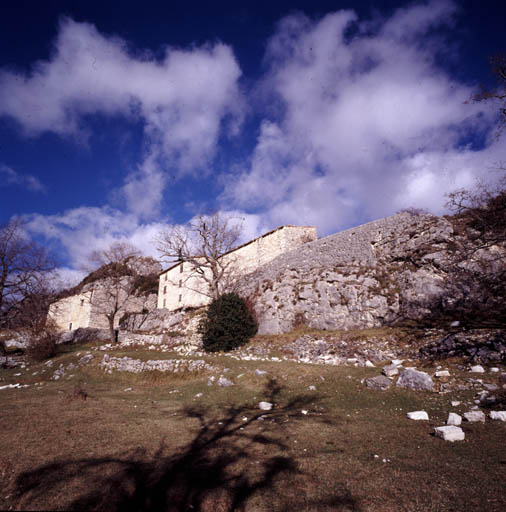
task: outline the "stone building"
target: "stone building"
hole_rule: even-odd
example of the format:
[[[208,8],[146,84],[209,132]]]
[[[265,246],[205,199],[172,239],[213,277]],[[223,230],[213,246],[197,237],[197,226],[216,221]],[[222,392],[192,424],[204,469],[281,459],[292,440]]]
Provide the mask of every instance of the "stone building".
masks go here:
[[[229,259],[234,272],[238,276],[245,275],[254,271],[285,252],[292,250],[304,244],[317,239],[316,228],[311,226],[292,226],[288,225],[279,227],[238,247],[221,257]],[[166,309],[170,311],[188,307],[197,307],[202,306],[210,302],[210,298],[206,294],[208,284],[193,271],[190,263],[182,262],[174,265],[163,271],[160,275],[158,297],[158,309]]]

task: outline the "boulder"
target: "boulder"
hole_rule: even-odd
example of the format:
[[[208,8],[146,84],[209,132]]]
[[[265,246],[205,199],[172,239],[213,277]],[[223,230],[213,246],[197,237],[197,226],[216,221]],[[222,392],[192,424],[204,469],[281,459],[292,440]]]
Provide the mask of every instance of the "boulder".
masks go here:
[[[399,374],[399,372],[398,367],[394,364],[390,364],[392,365],[385,366],[382,371],[383,374],[387,377],[392,377]]]
[[[505,422],[506,422],[506,411],[490,411],[489,415],[492,420],[499,420]]]
[[[412,412],[408,412],[407,415],[408,418],[414,420],[429,420],[429,417],[426,411],[414,411]]]
[[[367,387],[378,390],[383,390],[387,389],[391,387],[392,383],[388,377],[381,375],[379,376],[366,379],[365,383]]]
[[[427,373],[411,369],[408,369],[402,372],[397,382],[397,387],[405,387],[410,389],[419,390],[432,390],[434,386],[432,379]]]
[[[459,426],[460,425],[462,421],[462,417],[456,413],[450,412],[447,421],[447,425]]]
[[[465,435],[463,431],[460,427],[456,426],[443,426],[434,428],[435,436],[440,438],[446,441],[454,442],[455,441],[461,441],[465,439]]]
[[[476,410],[475,411],[471,411],[464,413],[464,418],[469,422],[485,422],[485,415],[482,411]]]

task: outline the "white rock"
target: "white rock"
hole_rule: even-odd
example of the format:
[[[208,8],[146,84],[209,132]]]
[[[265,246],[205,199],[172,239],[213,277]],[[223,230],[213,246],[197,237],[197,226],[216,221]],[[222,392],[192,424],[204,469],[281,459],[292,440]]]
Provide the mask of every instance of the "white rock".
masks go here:
[[[267,375],[267,371],[262,370],[258,369],[255,370],[256,375],[261,376],[265,375],[266,373]]]
[[[439,427],[435,427],[434,430],[435,436],[443,439],[443,440],[452,442],[456,441],[460,441],[465,439],[465,435],[463,431],[460,427],[456,426],[443,426]]]
[[[442,370],[440,371],[436,371],[434,375],[437,378],[445,377],[449,377],[450,375],[449,371],[447,370]]]
[[[472,411],[470,411],[463,414],[464,418],[469,422],[485,422],[485,415],[482,411],[476,410]]]
[[[308,410],[301,410],[301,412],[303,415],[307,415],[308,414]]]
[[[506,422],[506,411],[490,411],[489,415],[492,420],[499,420],[505,422]]]
[[[203,393],[199,392],[201,393],[197,393],[195,396],[195,398],[199,398],[203,396]]]
[[[263,410],[267,411],[272,409],[273,408],[273,404],[269,402],[264,401],[260,401],[262,402],[259,402],[258,407],[262,410]]]
[[[317,388],[313,385],[311,385],[307,388],[310,390],[315,391],[316,389]]]
[[[456,407],[460,405],[461,403],[461,401],[451,401],[451,405],[454,407]]]
[[[226,387],[233,386],[234,384],[233,382],[226,378],[221,376],[218,380],[218,385],[221,387]]]
[[[455,321],[451,322],[450,326],[453,327],[457,327],[461,324],[460,323],[459,321]]]
[[[132,390],[132,389],[130,386],[129,388],[125,388],[124,391],[125,392],[133,391]]]
[[[488,370],[493,373],[497,373],[501,370],[497,367],[492,367]]]
[[[462,421],[462,417],[456,413],[450,412],[447,421],[447,425],[451,425],[458,426],[460,425]]]
[[[470,372],[477,373],[483,373],[485,372],[484,368],[480,365],[475,365],[470,368]]]
[[[430,420],[426,411],[414,411],[412,412],[408,412],[407,415],[408,418],[414,420]]]
[[[398,366],[403,365],[401,364],[405,361],[403,360],[396,359],[391,361],[392,364]]]
[[[393,364],[385,366],[382,370],[382,372],[385,376],[389,377],[393,377],[396,375],[398,375],[399,371],[397,366]]]
[[[371,361],[367,360],[365,363],[365,366],[368,367],[375,367],[375,366]]]

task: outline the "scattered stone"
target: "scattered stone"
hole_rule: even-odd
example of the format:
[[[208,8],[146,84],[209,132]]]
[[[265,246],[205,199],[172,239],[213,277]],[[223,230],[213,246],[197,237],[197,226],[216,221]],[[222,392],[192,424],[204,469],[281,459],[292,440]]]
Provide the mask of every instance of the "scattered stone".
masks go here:
[[[130,387],[128,388],[126,388],[125,387],[124,392],[128,392],[132,391],[132,388]]]
[[[440,438],[446,441],[454,442],[455,441],[461,441],[465,439],[465,435],[463,431],[460,427],[451,425],[453,426],[447,426],[435,427],[434,430],[435,436]]]
[[[483,366],[479,365],[475,365],[470,368],[470,372],[477,373],[485,373]]]
[[[366,359],[365,366],[368,367],[375,367],[375,366],[371,361],[367,360]]]
[[[391,361],[392,364],[396,366],[401,366],[404,361],[405,360],[395,359]]]
[[[308,414],[308,410],[301,410],[301,412],[303,415],[307,415]]]
[[[454,407],[455,407],[459,406],[462,402],[460,401],[451,401],[451,405]]]
[[[378,390],[385,390],[391,387],[392,383],[390,379],[385,376],[381,375],[380,376],[369,378],[365,380],[365,383],[367,387]]]
[[[464,413],[464,418],[469,422],[485,422],[485,415],[482,411],[476,410],[475,410]]]
[[[407,417],[412,420],[429,420],[429,417],[426,411],[412,411],[414,412],[409,412],[407,413]]]
[[[200,392],[196,394],[195,397],[195,398],[199,398],[203,396],[203,393]]]
[[[506,422],[506,411],[490,411],[489,416],[492,420],[499,420],[505,422]]]
[[[308,388],[309,390],[314,391],[316,390],[316,387],[314,385],[310,385]]]
[[[273,404],[269,402],[263,401],[262,401],[258,403],[258,407],[262,410],[268,411],[272,409],[273,408]]]
[[[268,372],[263,370],[257,369],[255,371],[256,375],[261,376],[262,376],[268,373]]]
[[[90,362],[93,358],[94,357],[93,354],[86,354],[79,360],[79,364],[86,364]]]
[[[458,426],[460,425],[462,421],[462,417],[456,413],[450,412],[447,421],[447,425],[451,425]]]
[[[436,378],[449,377],[450,377],[450,374],[448,370],[443,370],[439,371],[436,371],[434,375]]]
[[[382,370],[382,373],[387,377],[394,377],[394,376],[399,374],[399,371],[397,366],[393,364],[385,366]]]
[[[412,369],[407,369],[401,373],[396,385],[399,387],[404,387],[416,390],[432,390],[434,385],[431,377],[427,373],[419,371]]]
[[[229,387],[234,385],[234,383],[228,379],[222,376],[218,379],[218,385],[221,387]]]
[[[2,386],[0,386],[0,390],[3,389],[10,389],[17,388],[15,389],[21,388],[28,387],[28,385],[23,385],[19,383],[15,383],[17,384],[10,384]]]
[[[488,370],[493,373],[497,373],[501,370],[497,367],[492,367]]]
[[[484,383],[483,386],[484,386],[486,390],[491,391],[495,391],[499,389],[499,387],[495,384],[491,383],[493,384]]]
[[[460,323],[459,321],[453,321],[452,323],[451,321],[450,327],[457,327],[461,324]]]

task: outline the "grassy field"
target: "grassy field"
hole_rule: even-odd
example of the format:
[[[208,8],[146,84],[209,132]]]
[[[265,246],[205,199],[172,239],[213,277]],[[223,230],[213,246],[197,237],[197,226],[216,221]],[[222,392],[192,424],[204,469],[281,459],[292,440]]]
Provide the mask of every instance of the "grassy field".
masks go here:
[[[361,381],[380,372],[374,368],[318,366],[288,362],[240,361],[224,356],[206,356],[207,360],[236,385],[225,388],[208,385],[209,373],[183,374],[152,372],[142,374],[106,373],[98,367],[104,352],[96,352],[92,362],[69,372],[58,382],[50,379],[58,365],[76,363],[93,345],[67,347],[55,359],[51,369],[42,363],[19,369],[0,370],[0,386],[12,383],[29,384],[26,388],[0,390],[1,416],[0,441],[0,510],[197,510],[218,512],[232,510],[263,511],[345,510],[370,511],[459,511],[506,510],[506,423],[465,424],[466,441],[452,444],[431,436],[433,427],[443,425],[449,411],[464,412],[470,405],[451,408],[450,400],[472,401],[473,391],[443,394],[393,389],[384,392],[369,390]],[[111,350],[111,355],[149,359],[182,358],[176,354],[130,350]],[[428,423],[407,420],[406,412],[425,408],[431,418]],[[264,400],[275,404],[271,412],[258,409],[258,402]],[[254,371],[258,368],[269,372],[260,376]]]

